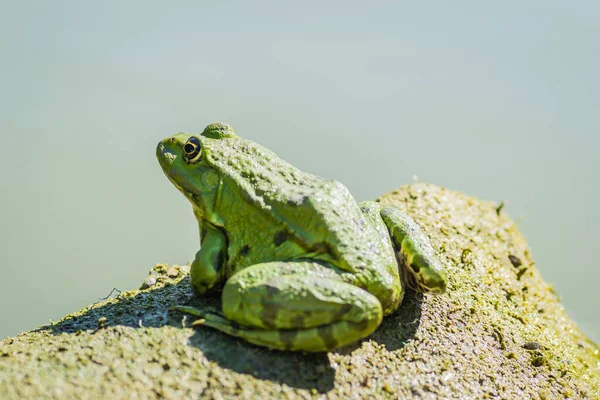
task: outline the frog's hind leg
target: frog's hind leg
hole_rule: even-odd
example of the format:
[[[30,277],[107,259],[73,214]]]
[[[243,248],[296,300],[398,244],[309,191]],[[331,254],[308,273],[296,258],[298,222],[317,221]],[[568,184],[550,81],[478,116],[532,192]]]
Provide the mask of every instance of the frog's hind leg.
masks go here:
[[[203,324],[258,345],[285,350],[298,350],[314,352],[331,350],[348,344],[370,335],[379,325],[382,319],[382,310],[380,302],[373,295],[358,287],[343,281],[334,270],[312,262],[270,262],[249,267],[233,275],[224,287],[222,304],[224,317],[209,313],[204,316]]]

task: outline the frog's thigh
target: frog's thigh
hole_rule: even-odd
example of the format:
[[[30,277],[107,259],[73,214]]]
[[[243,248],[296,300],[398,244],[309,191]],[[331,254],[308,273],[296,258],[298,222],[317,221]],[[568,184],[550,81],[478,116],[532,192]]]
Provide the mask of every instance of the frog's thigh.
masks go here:
[[[238,327],[232,324],[207,320],[205,324],[242,338],[253,343],[273,348],[310,351],[326,351],[348,344],[371,334],[380,324],[382,317],[381,303],[370,293],[353,285],[343,282],[335,272],[318,264],[309,262],[272,262],[251,266],[235,274],[225,285],[223,293],[223,313],[230,320],[242,326]]]
[[[414,288],[424,292],[432,292],[443,293],[446,289],[446,276],[443,265],[437,256],[427,236],[413,219],[396,208],[387,206],[381,209],[381,215],[399,252],[399,257],[404,267],[409,273],[407,277],[409,281]]]

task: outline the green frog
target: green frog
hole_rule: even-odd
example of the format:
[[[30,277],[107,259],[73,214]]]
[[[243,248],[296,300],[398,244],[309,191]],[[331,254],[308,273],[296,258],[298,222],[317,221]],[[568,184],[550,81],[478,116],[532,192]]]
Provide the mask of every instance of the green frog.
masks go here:
[[[205,325],[261,346],[285,350],[316,352],[332,350],[367,337],[377,329],[384,317],[399,308],[407,285],[421,292],[442,293],[446,290],[447,280],[444,268],[426,235],[412,219],[395,208],[368,201],[358,204],[343,184],[300,171],[265,148],[236,134],[229,124],[213,123],[200,134],[178,133],[161,141],[157,148],[157,157],[166,176],[190,201],[199,226],[200,247],[190,268],[190,280],[193,291],[198,295],[221,289],[221,311],[201,310],[187,306],[176,306],[172,309],[199,317],[193,325]]]

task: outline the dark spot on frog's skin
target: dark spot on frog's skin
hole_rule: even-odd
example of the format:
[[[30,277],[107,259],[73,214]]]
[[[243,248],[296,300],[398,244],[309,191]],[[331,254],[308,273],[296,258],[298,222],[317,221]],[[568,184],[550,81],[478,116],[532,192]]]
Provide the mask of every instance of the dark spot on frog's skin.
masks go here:
[[[274,305],[272,302],[262,302],[262,309],[260,313],[260,319],[266,327],[272,329],[276,329],[276,321],[278,313],[278,309]]]
[[[249,245],[245,245],[241,248],[240,253],[240,255],[245,256],[250,252],[250,248]]]
[[[225,256],[224,251],[220,250],[215,252],[211,255],[211,262],[213,267],[217,272],[222,267],[224,263]]]
[[[265,288],[267,292],[267,295],[271,296],[276,294],[280,291],[279,290],[277,287],[266,285]]]
[[[334,314],[332,320],[334,322],[344,320],[344,316],[352,309],[352,305],[350,304],[343,304]]]
[[[274,235],[273,242],[275,245],[277,247],[284,243],[288,238],[288,233],[284,231],[279,231]]]
[[[289,350],[293,348],[293,345],[295,341],[299,331],[295,329],[290,329],[292,330],[278,330],[279,340],[280,338],[281,343],[283,343],[285,348]]]
[[[522,264],[521,260],[517,257],[513,255],[509,255],[508,257],[510,261],[515,268],[517,268],[522,265]]]
[[[363,318],[362,320],[354,324],[353,324],[355,329],[360,332],[362,332],[366,330],[369,326],[370,325],[370,321],[366,318]]]
[[[318,335],[323,341],[327,349],[332,349],[336,348],[338,343],[337,339],[333,336],[333,325],[322,325],[317,328]]]
[[[276,321],[278,313],[278,308],[274,305],[272,301],[268,301],[267,299],[271,299],[275,297],[279,293],[279,289],[274,286],[266,285],[264,286],[266,294],[261,302],[262,309],[260,312],[260,319],[264,324],[267,327],[271,329],[276,329]]]
[[[291,319],[291,325],[295,328],[305,328],[306,326],[305,317],[303,314],[299,313],[296,316]]]

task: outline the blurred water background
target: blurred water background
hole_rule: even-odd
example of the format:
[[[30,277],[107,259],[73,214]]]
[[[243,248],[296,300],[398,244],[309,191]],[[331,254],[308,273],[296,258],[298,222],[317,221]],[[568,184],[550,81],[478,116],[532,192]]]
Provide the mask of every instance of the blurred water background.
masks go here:
[[[2,195],[1,204],[0,338],[28,330],[106,297],[114,286],[121,290],[136,289],[156,262],[184,263],[193,258],[198,244],[197,226],[187,200],[165,179],[153,154],[158,140],[177,131],[200,132],[210,121],[229,121],[239,134],[259,142],[302,170],[344,182],[359,200],[374,198],[414,179],[430,182],[493,201],[508,200],[507,212],[519,222],[545,279],[556,285],[568,312],[593,339],[600,340],[600,271],[598,267],[600,104],[600,2],[567,1],[491,2],[281,2],[125,1],[33,1],[3,2],[0,6],[0,111]]]

